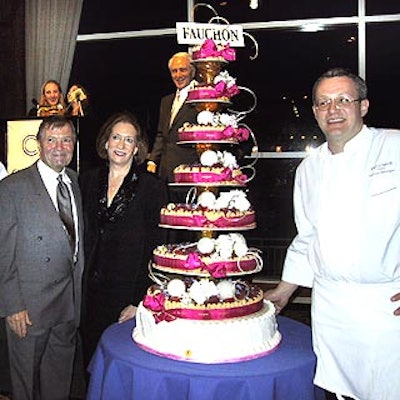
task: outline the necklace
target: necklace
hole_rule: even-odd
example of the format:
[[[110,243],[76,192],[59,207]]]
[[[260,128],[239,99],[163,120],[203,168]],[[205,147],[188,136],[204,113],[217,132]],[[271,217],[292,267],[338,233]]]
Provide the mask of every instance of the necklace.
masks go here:
[[[112,202],[115,195],[117,193],[121,186],[125,177],[126,176],[118,176],[113,178],[109,177],[108,180],[108,202],[107,200],[108,206],[112,203]]]
[[[107,221],[114,223],[123,217],[129,204],[135,198],[139,178],[135,171],[135,165],[133,164],[130,171],[128,173],[125,178],[122,178],[122,183],[118,191],[114,193],[114,197],[109,205],[109,185],[110,181],[109,172],[105,167],[101,174],[99,190],[99,203],[98,216],[101,222],[101,224]]]

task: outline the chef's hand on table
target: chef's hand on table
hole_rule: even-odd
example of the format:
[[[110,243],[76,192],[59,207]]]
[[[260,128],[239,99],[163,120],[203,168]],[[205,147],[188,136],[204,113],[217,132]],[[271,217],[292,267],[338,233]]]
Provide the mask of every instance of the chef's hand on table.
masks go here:
[[[12,315],[6,317],[7,322],[11,329],[18,337],[22,338],[26,336],[27,335],[27,331],[28,325],[31,327],[32,323],[29,317],[27,309],[19,312]]]
[[[130,304],[130,305],[127,306],[122,310],[118,319],[118,323],[121,323],[126,321],[134,317],[135,317],[136,313],[137,307]]]
[[[396,301],[400,301],[400,293],[398,293],[396,294],[391,297],[391,301],[396,302]],[[394,312],[394,313],[396,316],[400,316],[400,305]]]
[[[298,287],[298,285],[290,283],[283,281],[281,281],[275,289],[269,290],[264,293],[264,298],[271,301],[274,305],[276,310],[276,314],[279,314],[282,309],[286,306],[291,296]]]

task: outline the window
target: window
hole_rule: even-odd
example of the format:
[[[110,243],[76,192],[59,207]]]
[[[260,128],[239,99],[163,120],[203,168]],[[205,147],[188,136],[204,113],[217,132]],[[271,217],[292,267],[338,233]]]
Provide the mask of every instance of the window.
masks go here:
[[[262,248],[266,265],[265,274],[279,275],[276,263],[281,263],[285,247],[295,234],[292,211],[292,189],[295,169],[302,158],[290,155],[325,141],[312,115],[310,96],[313,82],[323,72],[331,67],[342,66],[360,73],[366,72],[371,107],[366,122],[374,126],[400,128],[396,96],[399,92],[400,50],[396,44],[400,36],[400,6],[398,0],[381,1],[377,0],[351,0],[329,3],[312,0],[306,2],[287,0],[258,0],[258,9],[251,9],[246,0],[209,0],[208,4],[231,23],[244,23],[244,30],[254,36],[259,46],[259,57],[252,61],[249,57],[255,53],[251,41],[246,42],[246,48],[237,49],[237,60],[226,67],[239,85],[251,89],[257,95],[257,108],[243,120],[253,131],[257,138],[260,152],[273,152],[279,147],[285,157],[259,159],[256,165],[257,175],[249,185],[249,193],[257,213],[258,227],[247,235],[251,243]],[[117,7],[104,0],[85,0],[71,80],[82,84],[91,95],[93,105],[99,117],[103,122],[110,113],[126,108],[138,114],[153,141],[158,120],[159,98],[174,90],[167,67],[167,61],[172,54],[187,49],[176,43],[175,22],[188,21],[187,4],[181,0],[180,7],[171,7],[171,2],[142,3],[140,12],[131,0],[120,1]],[[232,108],[239,110],[248,108],[251,98],[245,92],[233,99]],[[196,9],[195,22],[206,22],[213,16],[212,9],[203,6]],[[358,20],[358,4],[365,7],[367,19]],[[125,30],[134,31],[128,39],[122,39],[120,33]],[[96,34],[109,32],[109,40],[100,40]]]
[[[203,1],[199,0],[194,3],[206,3],[212,6],[216,10],[218,14],[226,18],[231,24],[236,23],[295,20],[309,18],[346,17],[357,15],[357,0],[352,0],[333,2],[322,2],[318,0],[297,1],[289,0],[252,0],[252,3],[258,7],[253,10],[250,6],[250,0],[219,0]],[[198,7],[196,12],[195,19],[198,22],[206,22],[212,15],[211,11],[205,7]]]

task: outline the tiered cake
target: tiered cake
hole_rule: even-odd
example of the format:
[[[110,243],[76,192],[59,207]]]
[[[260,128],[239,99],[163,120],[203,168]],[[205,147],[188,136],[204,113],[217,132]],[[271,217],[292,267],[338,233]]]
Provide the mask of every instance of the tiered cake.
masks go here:
[[[193,50],[193,61],[196,67],[196,85],[189,93],[187,101],[200,110],[197,125],[185,124],[180,131],[180,145],[196,145],[199,156],[199,164],[177,166],[174,171],[175,185],[191,187],[185,204],[170,203],[161,209],[160,227],[191,230],[199,232],[199,240],[194,243],[163,244],[153,251],[153,261],[150,266],[150,275],[155,283],[138,307],[133,338],[143,349],[161,356],[180,360],[205,363],[232,362],[260,357],[275,349],[282,338],[277,328],[274,305],[264,299],[262,290],[247,279],[262,269],[262,259],[257,249],[249,248],[243,235],[237,232],[256,227],[255,213],[243,188],[250,179],[239,166],[233,154],[219,148],[227,143],[231,146],[249,138],[249,129],[240,126],[234,116],[220,111],[239,90],[235,82],[222,67],[235,59],[235,51],[227,45],[217,45],[208,39],[200,48]]]

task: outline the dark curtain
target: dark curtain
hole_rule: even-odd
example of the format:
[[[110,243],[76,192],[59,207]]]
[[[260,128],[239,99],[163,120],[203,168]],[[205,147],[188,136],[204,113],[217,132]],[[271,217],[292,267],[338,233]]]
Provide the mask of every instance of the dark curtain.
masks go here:
[[[1,127],[0,148],[0,160],[5,161],[5,134],[4,121],[11,118],[18,118],[26,115],[25,66],[25,0],[0,0],[0,118],[2,121]]]

